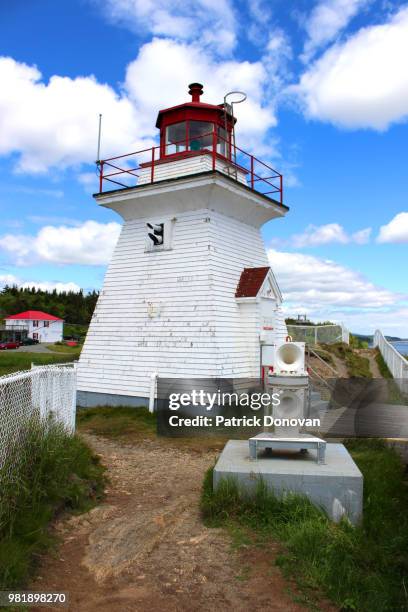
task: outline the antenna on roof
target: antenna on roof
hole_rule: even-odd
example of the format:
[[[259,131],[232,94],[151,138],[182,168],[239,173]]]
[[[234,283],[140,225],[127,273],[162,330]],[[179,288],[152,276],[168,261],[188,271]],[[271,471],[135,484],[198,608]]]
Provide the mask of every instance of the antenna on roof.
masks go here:
[[[224,108],[225,126],[225,130],[228,134],[227,125],[227,114],[231,115],[232,123],[232,128],[231,132],[232,138],[232,144],[234,152],[234,162],[236,163],[235,133],[234,120],[234,104],[238,104],[244,102],[247,98],[247,94],[243,92],[239,91],[232,91],[225,94],[224,99]],[[227,98],[235,95],[236,99],[228,102]]]
[[[99,164],[100,160],[100,154],[101,138],[101,134],[102,118],[102,114],[99,114],[99,122],[98,135],[97,154],[97,158],[96,163]]]

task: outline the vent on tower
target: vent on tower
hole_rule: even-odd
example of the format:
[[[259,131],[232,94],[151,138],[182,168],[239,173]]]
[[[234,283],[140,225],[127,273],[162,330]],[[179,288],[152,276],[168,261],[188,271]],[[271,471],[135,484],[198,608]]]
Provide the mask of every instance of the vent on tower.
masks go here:
[[[162,246],[164,242],[164,223],[157,224],[147,223],[148,232],[148,236],[151,242],[152,246],[156,247],[157,246]]]

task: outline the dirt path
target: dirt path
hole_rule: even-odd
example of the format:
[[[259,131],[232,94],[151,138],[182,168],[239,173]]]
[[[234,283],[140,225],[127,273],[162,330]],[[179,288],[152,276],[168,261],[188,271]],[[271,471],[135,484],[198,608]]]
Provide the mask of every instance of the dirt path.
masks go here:
[[[74,612],[119,611],[180,612],[265,610],[295,612],[307,609],[293,601],[289,591],[297,590],[285,580],[274,563],[279,546],[263,548],[247,547],[232,550],[230,538],[223,530],[204,528],[199,515],[198,504],[204,471],[214,463],[215,453],[199,454],[149,440],[130,445],[86,435],[86,440],[102,458],[108,469],[110,484],[104,503],[85,515],[69,518],[56,525],[62,541],[54,555],[46,555],[40,566],[40,575],[29,588],[36,590],[69,593],[70,603],[67,609]],[[330,605],[322,604],[321,610],[334,610]]]
[[[377,363],[375,359],[376,354],[375,350],[371,349],[362,349],[358,350],[358,352],[361,356],[366,358],[369,360],[370,370],[373,376],[373,378],[383,378],[381,374]]]

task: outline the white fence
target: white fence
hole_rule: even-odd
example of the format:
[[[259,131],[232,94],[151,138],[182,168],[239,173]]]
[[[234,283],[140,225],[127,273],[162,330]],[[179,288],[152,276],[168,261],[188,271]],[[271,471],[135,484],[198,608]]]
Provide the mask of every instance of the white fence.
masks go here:
[[[314,345],[319,343],[324,344],[331,344],[337,342],[344,342],[349,344],[349,331],[345,328],[343,324],[313,325],[291,325],[287,325],[288,333],[294,341],[303,342]]]
[[[408,360],[402,355],[396,349],[384,336],[380,330],[376,330],[373,343],[374,347],[378,347],[393,377],[397,382],[402,391],[408,394]]]
[[[18,372],[0,377],[0,468],[16,452],[26,423],[33,418],[41,420],[51,419],[62,424],[69,432],[74,432],[75,428],[76,400],[76,364],[70,363],[34,367],[29,371]]]

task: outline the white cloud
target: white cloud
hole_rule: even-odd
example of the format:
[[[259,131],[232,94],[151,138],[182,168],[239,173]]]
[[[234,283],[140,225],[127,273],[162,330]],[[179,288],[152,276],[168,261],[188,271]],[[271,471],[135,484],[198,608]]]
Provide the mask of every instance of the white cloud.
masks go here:
[[[247,93],[249,99],[235,107],[237,118],[237,137],[242,146],[250,148],[254,146],[259,154],[261,148],[266,152],[270,152],[272,147],[268,143],[261,144],[268,129],[276,125],[276,119],[273,107],[273,100],[265,100],[264,95],[269,73],[262,62],[238,61],[233,60],[217,61],[197,45],[180,43],[173,40],[157,38],[142,47],[136,60],[129,64],[126,75],[125,86],[130,99],[138,109],[146,127],[154,124],[158,110],[187,100],[186,91],[188,83],[196,81],[204,83],[204,92],[203,101],[213,103],[221,103],[225,94],[229,91],[238,89]]]
[[[352,234],[351,240],[356,243],[359,244],[366,244],[369,242],[372,230],[372,228],[367,228],[360,230]]]
[[[306,116],[349,128],[371,128],[377,130],[385,130],[390,124],[408,119],[408,72],[405,68],[404,58],[408,57],[408,7],[404,6],[387,23],[363,28],[343,43],[334,45],[302,75],[299,84],[288,88],[288,91],[298,95],[304,109]]]
[[[327,260],[306,254],[283,252],[271,249],[269,253],[269,257],[285,297],[288,301],[315,307],[319,307],[323,304],[335,307],[375,308],[393,305],[400,298],[399,294],[378,287],[353,270],[331,260]]]
[[[348,24],[353,17],[358,13],[361,8],[368,4],[372,0],[323,0],[316,4],[304,24],[308,37],[304,46],[304,51],[301,57],[302,61],[308,62],[317,49],[333,40]]]
[[[201,47],[211,47],[221,54],[230,52],[236,44],[236,21],[232,5],[228,0],[196,0],[192,2],[180,0],[107,0],[104,4],[104,13],[112,21],[126,27],[139,35],[151,34],[155,36],[163,36],[184,41],[198,41]]]
[[[11,274],[3,274],[1,275],[0,276],[0,287],[2,287],[8,285],[19,285],[20,281],[17,277]]]
[[[120,224],[113,222],[105,224],[90,220],[76,227],[58,226],[46,226],[40,229],[36,236],[22,235],[5,235],[1,237],[0,246],[18,265],[27,265],[36,262],[44,262],[60,264],[104,265],[109,261],[121,229]]]
[[[377,240],[380,243],[408,243],[408,212],[401,212],[396,215],[389,223],[381,227]]]
[[[277,240],[274,244],[285,244],[297,248],[311,247],[334,243],[341,244],[348,244],[352,242],[359,244],[366,244],[369,240],[371,232],[371,228],[366,228],[349,235],[341,225],[337,223],[331,223],[318,226],[311,224],[307,226],[303,233],[291,236],[288,240],[282,241]]]
[[[294,247],[299,248],[307,246],[316,246],[331,243],[339,243],[344,244],[349,241],[348,237],[342,226],[336,223],[332,223],[320,226],[310,225],[306,228],[303,234],[294,235],[291,240]]]
[[[22,288],[30,288],[34,287],[38,289],[51,291],[55,290],[59,293],[64,292],[79,292],[81,288],[79,285],[73,282],[47,281],[23,281],[17,277],[11,274],[7,274],[5,275],[0,275],[0,287],[9,286],[16,286]]]
[[[289,314],[307,313],[314,320],[325,320],[344,321],[352,331],[373,333],[378,326],[386,333],[397,333],[405,337],[408,326],[408,309],[406,305],[408,296],[396,293],[375,285],[359,273],[347,267],[332,261],[305,254],[285,252],[270,249],[268,253],[270,262],[282,290],[284,298],[284,309]],[[400,312],[400,318],[395,315]]]
[[[259,155],[275,153],[273,140],[265,138],[268,129],[276,125],[274,99],[265,93],[279,62],[219,60],[196,44],[156,38],[140,48],[137,58],[128,65],[121,93],[116,93],[110,86],[100,83],[92,76],[71,78],[54,75],[45,83],[38,69],[5,57],[0,59],[0,155],[17,154],[17,170],[24,172],[44,172],[52,167],[63,169],[69,166],[78,166],[81,182],[86,186],[90,179],[90,173],[82,172],[80,164],[93,162],[96,156],[98,113],[103,113],[102,138],[102,158],[146,148],[153,145],[158,134],[154,124],[158,110],[190,99],[187,93],[187,85],[194,81],[203,82],[205,87],[204,101],[221,103],[226,92],[236,88],[248,93],[248,101],[236,107],[238,143],[242,146],[255,149]],[[279,45],[283,53],[287,52],[281,39]]]
[[[110,86],[98,83],[93,76],[72,78],[54,75],[47,84],[42,79],[41,73],[36,67],[20,63],[9,57],[0,57],[0,154],[6,155],[15,152],[20,154],[17,169],[24,172],[44,172],[51,166],[65,167],[95,160],[96,154],[98,123],[98,113],[103,113],[103,150],[113,154],[149,145],[142,139],[152,137],[154,127],[150,125],[150,133],[145,129],[141,131],[137,111],[126,97],[118,95]]]

